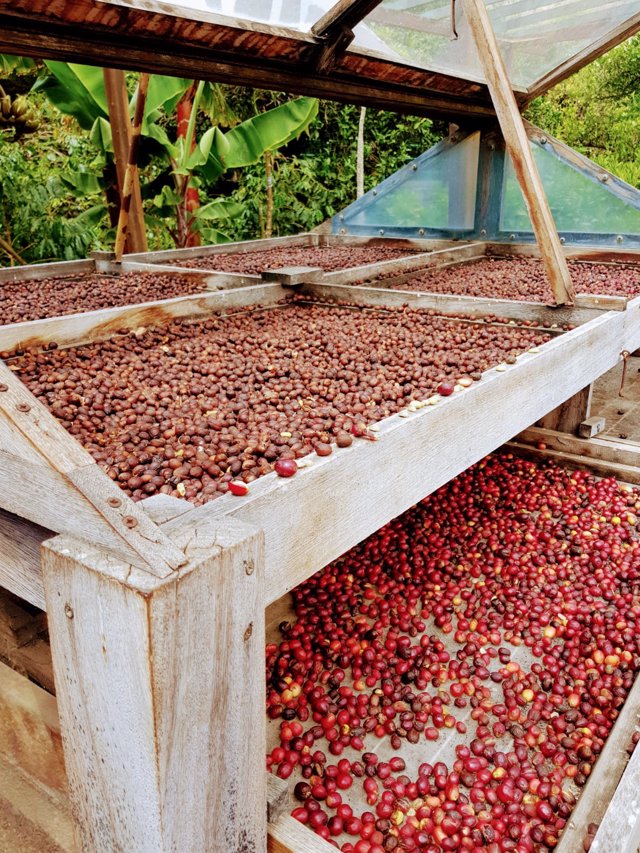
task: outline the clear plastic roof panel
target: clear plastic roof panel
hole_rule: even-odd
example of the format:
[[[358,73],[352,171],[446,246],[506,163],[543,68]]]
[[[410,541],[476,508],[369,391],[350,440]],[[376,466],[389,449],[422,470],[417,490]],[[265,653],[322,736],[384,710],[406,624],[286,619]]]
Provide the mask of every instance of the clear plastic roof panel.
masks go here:
[[[555,68],[617,28],[640,10],[637,0],[485,0],[486,5],[514,88],[524,91]],[[352,50],[367,49],[373,34],[384,47],[378,49],[379,54],[389,60],[472,80],[484,81],[480,64],[460,1],[455,4],[455,23],[452,17],[452,0],[384,0],[356,29],[356,39]],[[454,23],[458,38],[453,34]]]
[[[344,211],[339,223],[352,234],[363,228],[371,233],[394,229],[427,230],[461,232],[472,230],[474,226],[480,134],[476,132],[457,144],[445,142],[439,144],[368,193]]]
[[[552,148],[533,142],[532,148],[538,169],[544,186],[557,230],[561,233],[640,235],[640,210],[608,189],[608,184],[598,180],[595,172],[588,174],[557,157]],[[533,231],[524,200],[510,158],[506,157],[505,165],[500,227],[502,231],[518,233]]]
[[[324,15],[334,4],[334,0],[177,0],[173,2],[166,0],[105,0],[103,1],[134,8],[156,11],[191,19],[216,22],[226,18],[229,25],[238,22],[247,26],[253,23],[294,30],[304,34],[310,33],[312,25]]]

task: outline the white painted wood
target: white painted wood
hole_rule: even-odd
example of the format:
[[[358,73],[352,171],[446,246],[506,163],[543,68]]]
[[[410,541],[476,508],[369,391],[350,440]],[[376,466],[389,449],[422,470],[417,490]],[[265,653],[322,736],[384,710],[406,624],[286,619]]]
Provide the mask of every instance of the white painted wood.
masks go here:
[[[506,443],[505,447],[511,451],[527,457],[551,460],[557,464],[570,469],[588,469],[595,475],[602,477],[614,477],[619,480],[627,483],[640,484],[640,468],[606,460],[548,449],[541,450],[531,446],[514,441]]]
[[[490,314],[515,320],[535,321],[550,328],[567,324],[578,324],[586,322],[603,313],[602,309],[571,307],[551,307],[535,302],[521,302],[509,300],[483,299],[475,297],[421,292],[408,290],[389,290],[385,288],[361,286],[330,285],[323,282],[318,284],[305,284],[300,286],[300,292],[312,296],[364,305],[387,306],[408,305],[412,308],[432,309],[440,313],[467,315],[471,317],[483,317]]]
[[[45,603],[40,562],[40,544],[52,535],[50,531],[29,522],[4,510],[0,510],[0,586],[45,611]]]
[[[11,324],[0,327],[0,352],[10,352],[19,346],[23,348],[42,347],[51,342],[55,342],[61,347],[74,346],[97,340],[105,340],[121,333],[164,324],[180,318],[203,317],[213,313],[237,309],[257,304],[272,305],[286,297],[287,291],[278,284],[261,284],[228,291],[207,293],[122,307],[113,308],[17,324]]]
[[[95,265],[93,260],[83,260],[56,262],[5,268],[0,269],[0,288],[3,284],[26,280],[36,281],[42,278],[76,276],[95,272]]]
[[[290,246],[315,246],[318,242],[318,236],[308,233],[273,238],[253,240],[169,250],[162,250],[143,253],[131,253],[123,256],[123,263],[129,261],[140,261],[144,263],[158,263],[178,261],[182,259],[192,259],[220,255],[263,251],[273,248],[280,248]]]
[[[194,507],[187,501],[170,495],[159,493],[141,501],[140,504],[152,520],[157,524],[161,525],[170,520],[189,511]]]
[[[216,537],[218,544],[167,581],[144,575],[67,536],[48,541],[43,548],[43,567],[54,667],[69,787],[80,850],[98,853],[229,853],[233,851],[260,853],[266,848],[266,807],[264,699],[264,632],[262,536],[242,524],[220,525]]]
[[[640,825],[640,750],[636,750],[634,756],[629,763],[628,774],[624,786],[616,790],[629,758],[627,748],[640,719],[640,679],[636,678],[634,685],[608,737],[586,785],[574,809],[554,853],[575,853],[583,849],[582,844],[589,823],[602,823],[591,848],[591,853],[634,853],[637,849]],[[635,847],[629,844],[634,833],[636,838]]]
[[[270,474],[251,484],[247,497],[224,496],[165,526],[164,531],[185,536],[189,524],[198,524],[205,518],[213,528],[225,514],[252,524],[266,532],[266,604],[273,601],[497,447],[617,363],[621,349],[634,349],[640,342],[640,299],[635,299],[625,313],[609,312],[545,344],[538,352],[525,354],[503,372],[490,369],[479,383],[404,418],[397,415],[380,422],[379,442],[358,441],[349,449],[336,449],[331,457],[309,456],[308,465],[286,481]]]
[[[348,284],[355,281],[364,281],[380,276],[392,276],[409,271],[415,271],[483,257],[485,253],[485,243],[479,243],[457,245],[453,248],[438,249],[427,253],[412,254],[402,258],[368,264],[344,270],[326,272],[323,281],[328,284]]]

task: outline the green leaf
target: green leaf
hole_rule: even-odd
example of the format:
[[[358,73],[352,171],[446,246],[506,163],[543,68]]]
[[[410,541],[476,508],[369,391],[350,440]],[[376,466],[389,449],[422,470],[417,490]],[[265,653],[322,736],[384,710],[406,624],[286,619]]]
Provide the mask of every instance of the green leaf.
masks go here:
[[[77,224],[89,227],[95,227],[99,225],[105,217],[107,213],[107,209],[106,204],[97,204],[76,216],[72,221]]]
[[[95,121],[90,132],[90,140],[99,150],[102,154],[113,153],[113,143],[111,126],[108,120],[100,115]]]
[[[188,156],[183,167],[190,171],[205,164],[209,158],[212,146],[218,129],[214,127],[206,131],[203,135],[193,151]]]
[[[33,88],[43,92],[52,103],[62,112],[75,118],[83,129],[90,130],[98,117],[109,118],[102,69],[83,65],[48,60],[45,64],[51,74],[38,80]]]
[[[207,221],[230,219],[239,216],[242,212],[243,208],[239,203],[226,199],[221,198],[204,205],[197,209],[193,214],[195,219]]]
[[[170,115],[193,81],[187,79],[157,75],[151,75],[149,83],[142,129],[143,134],[148,135],[150,126],[160,118],[163,112]],[[130,109],[132,114],[135,104],[135,95],[131,100]]]
[[[182,203],[183,200],[181,195],[168,185],[162,187],[162,191],[152,199],[152,204],[157,208],[161,209],[168,206],[173,207]]]
[[[224,134],[225,150],[217,149],[215,153],[226,169],[244,166],[256,163],[267,150],[273,151],[285,145],[300,135],[316,117],[318,110],[318,100],[313,98],[302,97],[265,112],[243,122]]]
[[[36,64],[34,60],[30,58],[17,56],[6,54],[0,54],[0,72],[4,75],[8,75],[16,72],[33,70],[36,66]]]
[[[100,192],[103,190],[103,184],[100,177],[94,173],[81,169],[76,172],[67,172],[60,175],[61,179],[65,185],[75,191],[76,195],[82,197]]]
[[[148,125],[147,131],[146,135],[157,142],[164,150],[168,156],[176,160],[179,154],[177,147],[170,140],[164,128],[160,125],[153,123]]]

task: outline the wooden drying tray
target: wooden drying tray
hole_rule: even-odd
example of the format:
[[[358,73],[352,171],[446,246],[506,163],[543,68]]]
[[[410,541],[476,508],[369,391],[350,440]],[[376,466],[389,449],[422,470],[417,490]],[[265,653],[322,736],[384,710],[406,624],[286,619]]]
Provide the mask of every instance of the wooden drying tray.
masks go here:
[[[572,322],[578,327],[519,357],[515,365],[488,370],[478,383],[430,406],[380,421],[377,442],[361,441],[326,458],[308,456],[295,478],[284,480],[270,474],[254,482],[247,497],[224,496],[198,509],[178,500],[180,511],[159,525],[142,503],[133,504],[4,364],[0,369],[0,471],[3,549],[0,563],[1,585],[47,610],[70,788],[82,850],[104,851],[124,846],[140,852],[264,849],[266,788],[264,768],[264,609],[276,599],[613,367],[623,351],[640,347],[640,297],[616,312],[593,308],[553,309],[533,305],[528,319],[547,324]],[[276,283],[0,328],[0,351],[17,344],[70,346],[178,318],[248,307],[269,308],[291,291]],[[289,824],[273,851],[327,849],[304,827]],[[365,304],[399,304],[407,295],[358,287],[358,302]],[[457,299],[454,311],[472,318],[483,312],[500,313],[493,301]],[[304,294],[325,301],[336,295],[334,286],[301,284]],[[441,307],[428,293],[411,301],[414,307]],[[49,540],[36,560],[43,527],[61,535]],[[499,309],[514,312],[523,319],[521,304],[502,302]]]

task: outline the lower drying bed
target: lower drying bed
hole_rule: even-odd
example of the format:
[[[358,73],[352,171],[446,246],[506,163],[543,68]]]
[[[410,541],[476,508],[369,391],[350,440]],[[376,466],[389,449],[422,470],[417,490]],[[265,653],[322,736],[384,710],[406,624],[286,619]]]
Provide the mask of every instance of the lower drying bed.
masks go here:
[[[482,372],[549,340],[548,333],[527,326],[438,316],[433,311],[328,305],[293,301],[271,309],[259,309],[194,321],[182,321],[67,350],[30,351],[8,361],[13,370],[120,486],[137,500],[158,492],[184,497],[199,505],[227,491],[231,480],[241,479],[247,484],[272,470],[281,457],[300,458],[315,450],[321,456],[332,452],[332,443],[351,444],[351,433],[373,436],[366,427],[436,392],[452,393],[455,381],[482,381]]]
[[[640,543],[637,534],[640,493],[613,480],[504,455],[485,459],[294,590],[293,609],[274,604],[267,656],[268,768],[290,782],[292,815],[347,853],[470,851],[474,853],[530,853],[554,849],[632,686],[640,663]],[[586,850],[595,829],[581,826]]]
[[[395,285],[394,289],[470,296],[474,297],[533,301],[551,304],[554,299],[542,262],[534,258],[510,257],[506,258],[485,258],[460,265],[425,271]],[[600,263],[588,261],[568,261],[569,270],[576,293],[631,297],[640,294],[640,264]]]

